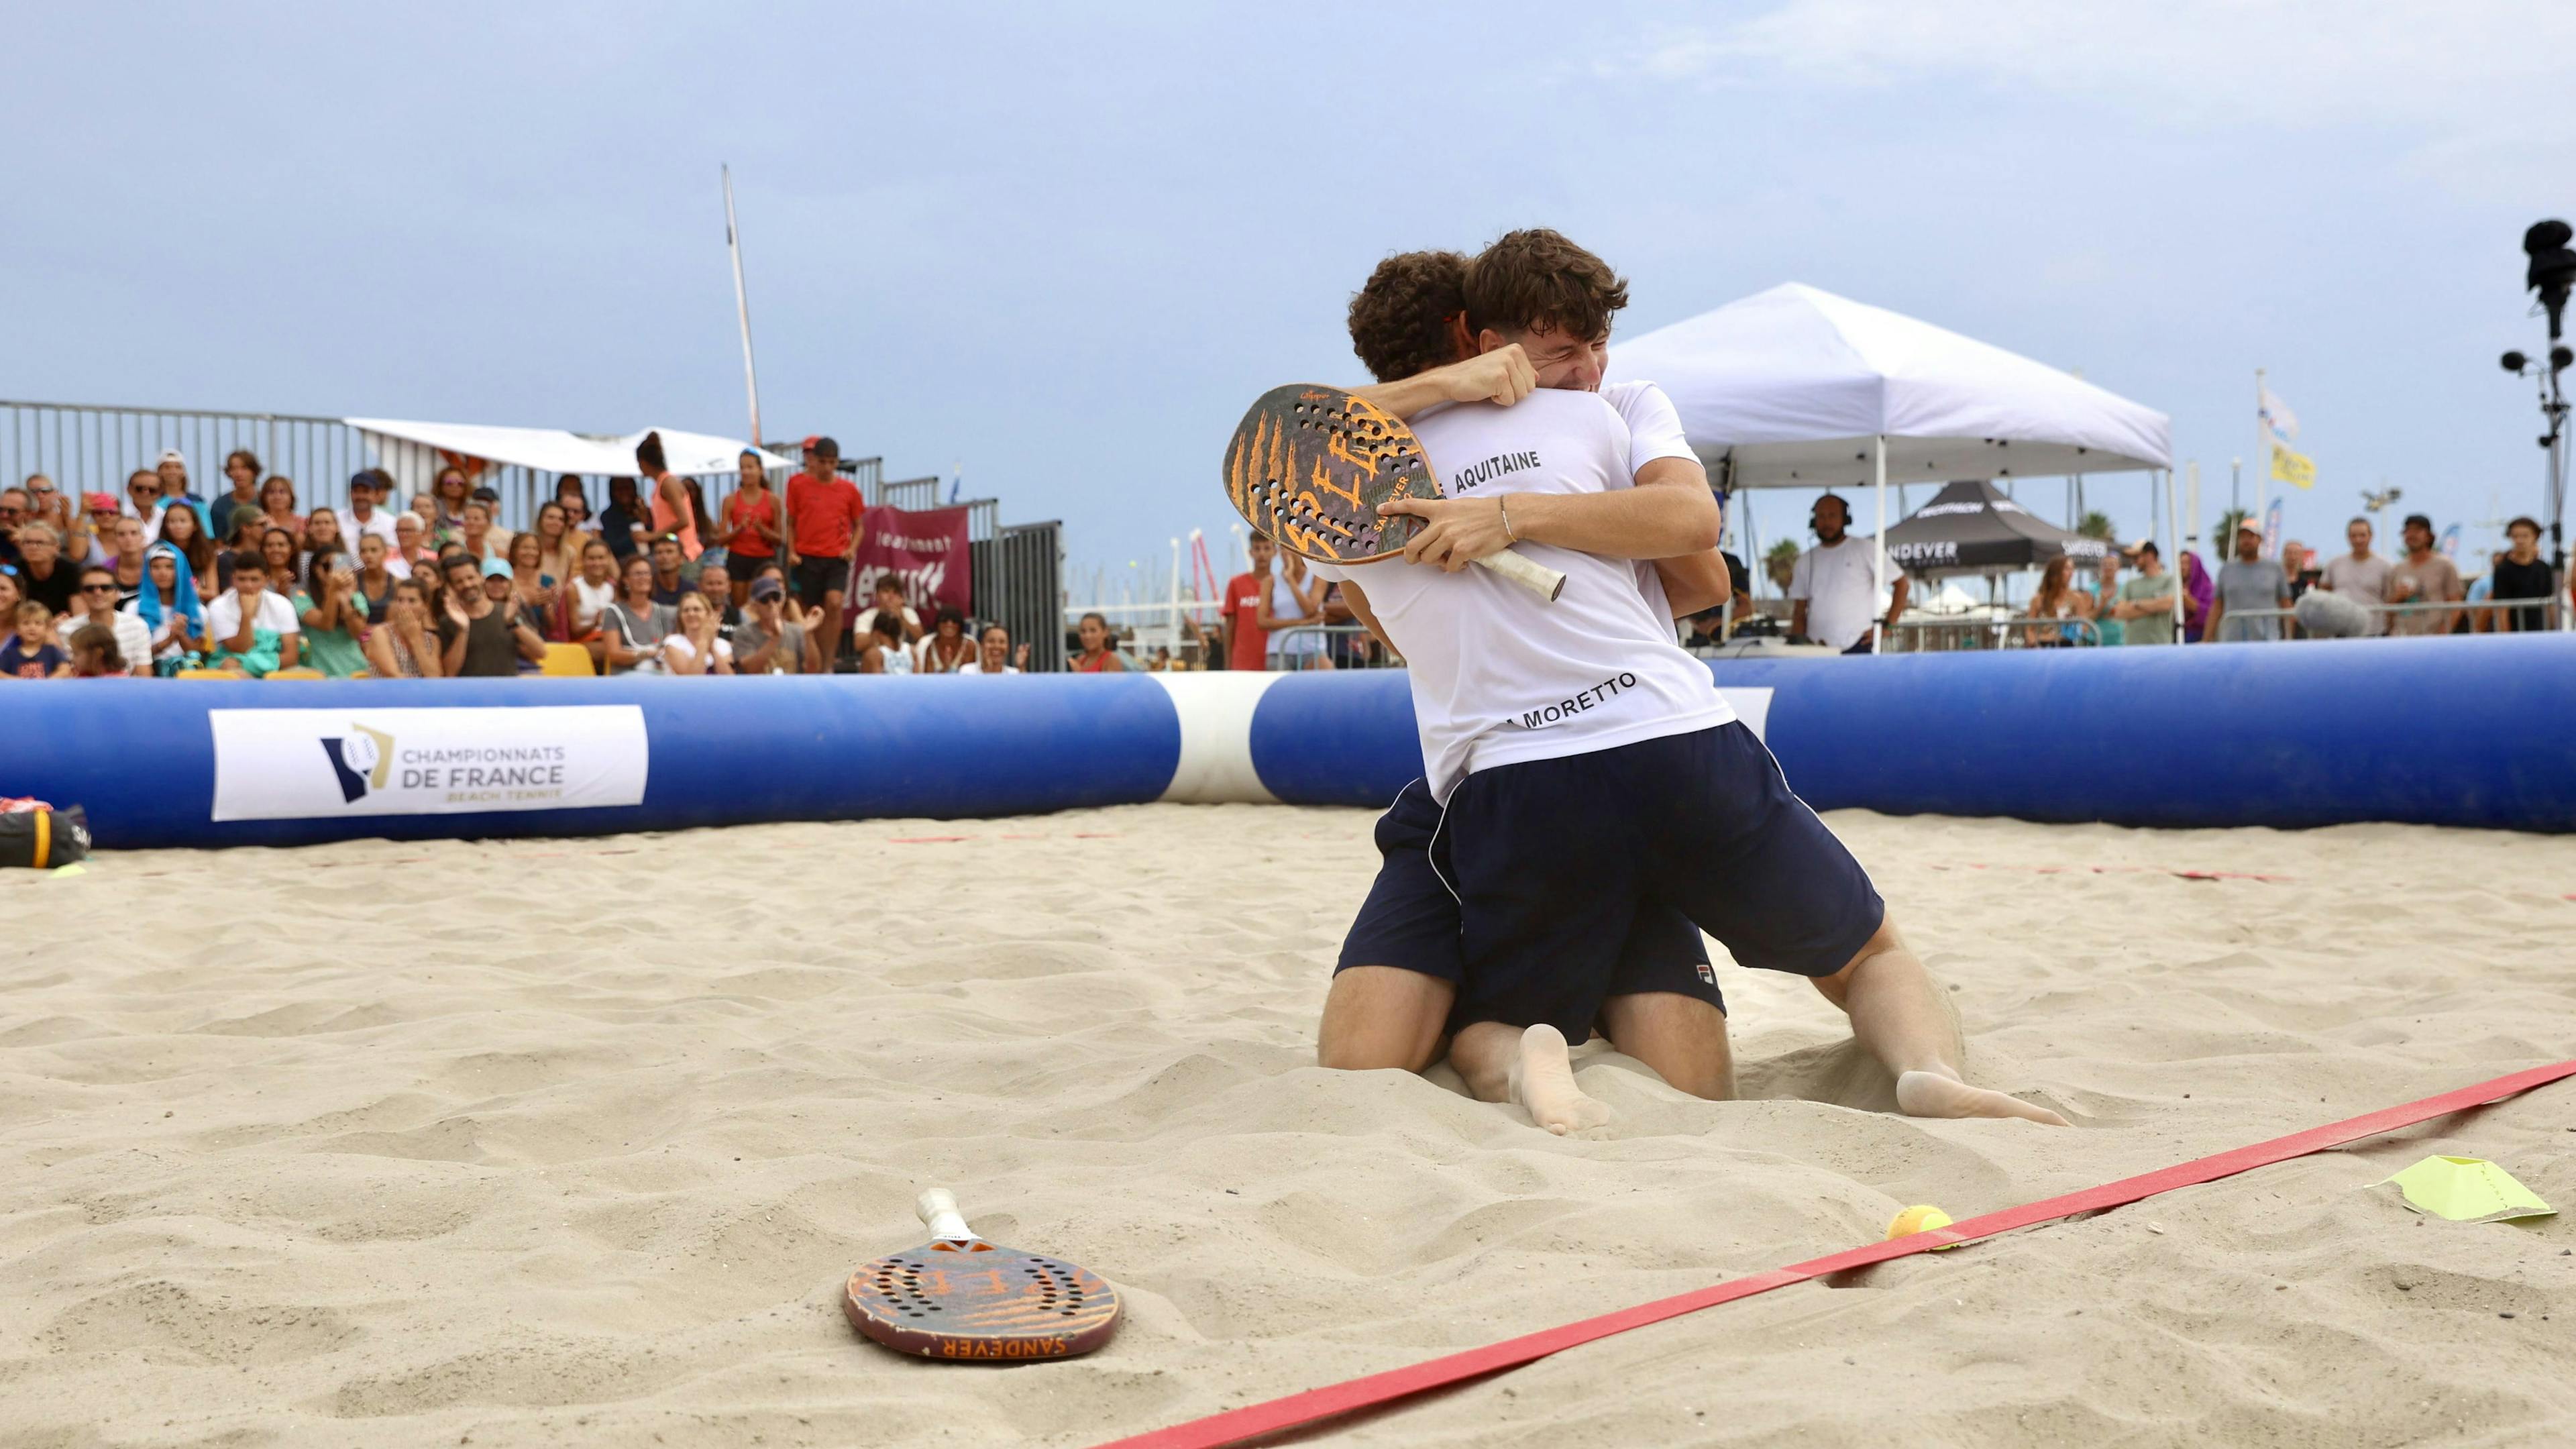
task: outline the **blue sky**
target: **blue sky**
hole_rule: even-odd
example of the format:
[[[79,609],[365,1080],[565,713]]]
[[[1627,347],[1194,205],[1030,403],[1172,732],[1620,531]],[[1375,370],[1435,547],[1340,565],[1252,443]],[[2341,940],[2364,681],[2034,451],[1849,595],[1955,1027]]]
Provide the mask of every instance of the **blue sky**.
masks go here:
[[[2288,504],[2293,535],[2325,540],[2383,478],[2444,524],[2539,511],[2538,413],[2494,357],[2540,338],[2521,289],[2521,229],[2576,208],[2567,58],[2576,54],[2576,6],[2443,4],[1794,0],[1729,6],[871,7],[445,6],[435,22],[385,7],[44,7],[13,19],[0,172],[0,396],[623,429],[651,421],[737,434],[746,426],[716,166],[735,168],[769,432],[828,431],[901,477],[962,469],[1014,519],[1063,517],[1077,570],[1166,558],[1172,534],[1227,525],[1215,464],[1243,402],[1273,382],[1355,376],[1339,320],[1349,292],[1386,251],[1480,242],[1514,224],[1557,225],[1630,276],[1634,332],[1794,279],[1909,313],[2064,367],[2172,414],[2177,455],[2202,461],[2205,519],[2225,505],[2228,458],[2251,452],[2254,367],[2298,410],[2321,483]],[[2146,526],[2144,487],[2097,479],[2090,493],[2133,536]],[[1802,499],[1760,499],[1765,539],[1804,518]]]

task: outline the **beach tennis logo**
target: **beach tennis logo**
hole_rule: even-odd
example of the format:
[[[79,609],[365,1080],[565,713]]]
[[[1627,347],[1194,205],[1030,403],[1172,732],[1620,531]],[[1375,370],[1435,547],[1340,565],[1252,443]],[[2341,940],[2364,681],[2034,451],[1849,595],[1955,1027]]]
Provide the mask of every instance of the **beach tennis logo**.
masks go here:
[[[209,710],[216,749],[214,821],[398,814],[455,813],[633,806],[642,803],[649,762],[649,742],[641,709],[631,705],[424,708],[369,710],[364,724],[342,711],[310,709]]]
[[[319,741],[338,780],[344,802],[354,804],[372,789],[383,790],[391,771],[396,750],[394,737],[389,733],[353,723],[349,736],[325,737]]]

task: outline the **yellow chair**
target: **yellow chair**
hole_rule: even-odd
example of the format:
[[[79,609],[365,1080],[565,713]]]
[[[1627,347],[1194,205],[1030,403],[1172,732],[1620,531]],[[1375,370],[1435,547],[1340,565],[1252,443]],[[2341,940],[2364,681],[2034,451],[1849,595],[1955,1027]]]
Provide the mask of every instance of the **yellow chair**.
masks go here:
[[[215,680],[248,678],[243,674],[232,671],[202,668],[182,668],[173,677],[177,679],[208,679]]]
[[[297,666],[273,671],[265,678],[272,680],[321,680],[328,677],[317,669],[305,666]]]
[[[587,649],[581,644],[550,642],[540,670],[540,677],[595,678],[597,673],[594,663]]]

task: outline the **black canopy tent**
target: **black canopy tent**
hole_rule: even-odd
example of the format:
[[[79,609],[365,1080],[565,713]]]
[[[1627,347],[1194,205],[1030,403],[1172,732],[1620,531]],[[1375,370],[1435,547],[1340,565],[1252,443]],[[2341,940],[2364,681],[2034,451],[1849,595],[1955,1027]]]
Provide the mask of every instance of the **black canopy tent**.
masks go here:
[[[2042,567],[2062,556],[2072,557],[2080,567],[2099,563],[2109,550],[2109,544],[2062,529],[2028,512],[1986,479],[1948,482],[1932,501],[1887,530],[1886,550],[1889,561],[1910,573],[1935,578],[1962,575],[1995,575]]]

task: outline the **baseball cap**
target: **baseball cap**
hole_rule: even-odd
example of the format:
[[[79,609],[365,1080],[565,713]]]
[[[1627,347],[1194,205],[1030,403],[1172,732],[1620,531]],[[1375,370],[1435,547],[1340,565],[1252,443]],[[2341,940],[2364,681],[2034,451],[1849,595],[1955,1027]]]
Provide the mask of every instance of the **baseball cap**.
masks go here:
[[[474,488],[469,495],[469,500],[490,503],[497,503],[501,500],[498,490],[488,485]]]
[[[497,556],[484,558],[481,566],[482,576],[487,580],[495,578],[508,578],[512,574],[509,565]]]
[[[156,465],[176,463],[184,468],[186,464],[186,459],[183,453],[176,449],[169,449],[161,453]]]
[[[2428,515],[2420,513],[2407,515],[2403,525],[2405,528],[2421,527],[2430,532],[2434,530],[2433,522]]]
[[[116,511],[119,507],[117,499],[113,495],[102,492],[88,492],[83,495],[84,508],[89,511]]]
[[[2240,521],[2237,531],[2239,533],[2251,533],[2260,536],[2264,531],[2261,526],[2248,519]]]
[[[784,592],[782,584],[776,578],[764,576],[751,583],[748,597],[754,601],[764,601],[782,598]]]
[[[378,486],[376,475],[373,470],[362,470],[350,476],[349,485],[352,489],[361,488],[372,490]]]
[[[803,441],[802,445],[805,450],[827,454],[835,457],[839,456],[837,441],[826,435],[809,435]]]

